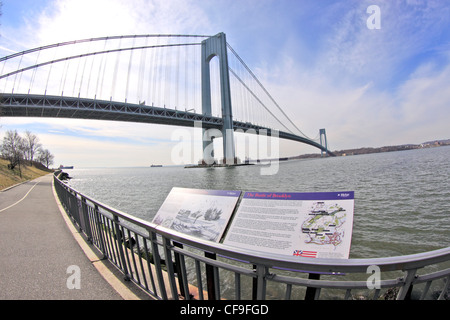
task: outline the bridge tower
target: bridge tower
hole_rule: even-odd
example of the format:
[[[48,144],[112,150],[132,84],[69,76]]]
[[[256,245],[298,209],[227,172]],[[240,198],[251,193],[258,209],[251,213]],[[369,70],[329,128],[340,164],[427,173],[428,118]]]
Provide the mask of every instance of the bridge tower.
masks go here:
[[[326,155],[328,155],[328,151],[327,140],[326,133],[325,129],[321,129],[319,130],[320,138],[320,145],[324,146],[326,150]],[[323,150],[321,150],[321,156],[323,156]]]
[[[211,92],[210,69],[210,63],[211,59],[217,56],[219,60],[219,69],[221,101],[223,124],[222,130],[223,144],[224,163],[229,164],[235,164],[234,132],[233,127],[232,111],[228,62],[226,37],[224,33],[220,33],[203,41],[202,42],[201,72],[202,92],[202,113],[206,115],[212,115],[211,110]],[[203,141],[203,161],[208,164],[212,164],[214,158],[213,137],[208,137],[210,141]],[[203,134],[205,134],[206,129],[203,129]]]

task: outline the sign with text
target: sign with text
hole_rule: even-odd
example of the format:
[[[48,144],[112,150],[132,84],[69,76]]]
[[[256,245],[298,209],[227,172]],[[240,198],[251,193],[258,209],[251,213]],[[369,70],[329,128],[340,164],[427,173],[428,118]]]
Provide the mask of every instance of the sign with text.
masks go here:
[[[224,244],[257,251],[294,256],[316,258],[348,258],[350,249],[353,223],[354,199],[354,191],[347,192],[299,193],[245,192],[241,202],[224,240]]]
[[[174,187],[169,194],[155,216],[152,222],[158,225],[164,226],[183,233],[204,239],[219,242],[222,236],[234,210],[241,193],[240,191],[210,190],[179,188]]]

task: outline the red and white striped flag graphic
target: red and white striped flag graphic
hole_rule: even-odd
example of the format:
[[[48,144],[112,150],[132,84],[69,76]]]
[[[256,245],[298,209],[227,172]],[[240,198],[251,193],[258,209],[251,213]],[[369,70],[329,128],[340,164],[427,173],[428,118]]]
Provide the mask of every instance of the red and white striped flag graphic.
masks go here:
[[[295,250],[294,249],[293,256],[309,257],[312,258],[316,258],[317,254],[317,252],[315,251],[296,250]]]

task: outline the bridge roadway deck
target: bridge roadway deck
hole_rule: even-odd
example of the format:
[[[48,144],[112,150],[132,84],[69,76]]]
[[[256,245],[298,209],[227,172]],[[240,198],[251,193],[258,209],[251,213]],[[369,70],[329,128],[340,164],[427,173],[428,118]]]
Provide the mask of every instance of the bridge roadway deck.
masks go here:
[[[56,200],[52,185],[52,174],[24,183],[4,191],[0,192],[0,300],[118,300],[149,299],[139,289],[127,286],[123,281],[119,272],[107,261],[101,260],[84,241],[78,231],[67,217]],[[68,278],[76,275],[69,266],[78,266],[80,271],[80,288],[70,289],[67,284],[77,284]]]
[[[122,121],[192,127],[201,122],[202,128],[215,128],[221,130],[223,125],[223,121],[222,117],[209,116],[190,112],[123,102],[99,100],[86,98],[64,97],[58,96],[2,93],[0,96],[0,114],[4,117],[46,117],[87,119],[117,121]],[[305,137],[282,131],[277,131],[279,138],[286,139],[303,143],[313,146],[327,152],[331,156],[335,156],[319,143]],[[247,133],[257,133],[264,132],[264,134],[272,135],[272,129],[247,122],[233,121],[233,126],[235,130],[240,129]]]

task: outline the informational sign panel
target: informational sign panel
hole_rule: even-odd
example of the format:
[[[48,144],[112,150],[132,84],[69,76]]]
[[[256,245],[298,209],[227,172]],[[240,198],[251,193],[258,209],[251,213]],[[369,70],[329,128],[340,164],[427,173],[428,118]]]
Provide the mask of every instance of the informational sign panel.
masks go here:
[[[353,223],[354,199],[354,192],[299,193],[245,192],[224,240],[224,244],[252,250],[291,256],[318,258],[348,258],[350,249]]]
[[[204,239],[219,242],[232,215],[241,193],[240,191],[210,190],[179,188],[174,187],[171,191],[155,216],[152,222],[159,225],[190,235]]]

